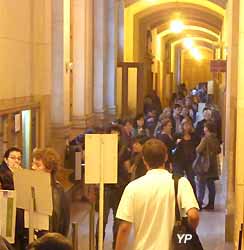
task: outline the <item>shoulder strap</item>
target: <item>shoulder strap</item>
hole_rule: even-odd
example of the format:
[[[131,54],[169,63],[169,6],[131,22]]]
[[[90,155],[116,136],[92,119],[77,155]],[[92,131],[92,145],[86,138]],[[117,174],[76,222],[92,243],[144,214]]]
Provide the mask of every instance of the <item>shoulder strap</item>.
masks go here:
[[[175,215],[176,221],[181,221],[180,210],[179,211],[178,198],[177,200],[178,194],[178,186],[179,178],[180,180],[181,176],[175,176],[173,175],[174,184],[175,196]]]

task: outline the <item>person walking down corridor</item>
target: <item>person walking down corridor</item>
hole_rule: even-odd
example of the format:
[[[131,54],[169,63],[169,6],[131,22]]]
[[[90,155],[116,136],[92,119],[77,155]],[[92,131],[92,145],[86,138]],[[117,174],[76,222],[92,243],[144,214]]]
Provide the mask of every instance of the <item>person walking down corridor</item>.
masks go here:
[[[195,173],[193,172],[192,165],[196,157],[196,151],[197,141],[196,137],[194,133],[194,129],[192,123],[192,121],[188,118],[184,118],[186,119],[183,119],[181,124],[182,128],[182,133],[177,135],[176,146],[174,158],[173,168],[175,173],[183,175],[186,174],[187,178],[190,182],[194,191],[195,195],[196,195]]]
[[[204,133],[205,135],[202,139],[200,143],[196,148],[196,152],[202,154],[207,154],[209,158],[209,168],[206,174],[198,176],[198,184],[199,186],[198,199],[200,207],[202,207],[205,193],[205,189],[206,185],[207,185],[209,192],[208,202],[207,206],[203,207],[203,209],[213,210],[214,209],[215,197],[216,193],[215,184],[215,180],[219,180],[218,167],[218,163],[217,156],[221,151],[220,144],[215,133],[215,125],[214,123],[209,121],[205,123],[204,128]]]
[[[167,154],[167,150],[165,146],[160,140],[154,139],[150,139],[144,144],[142,153],[145,164],[148,170],[146,175],[135,180],[128,184],[124,192],[118,208],[116,217],[121,220],[117,237],[116,246],[115,250],[122,250],[126,249],[127,244],[130,231],[133,225],[135,234],[134,250],[158,250],[162,249],[167,250],[171,249],[172,234],[175,221],[175,199],[174,180],[172,174],[165,170],[165,162]],[[194,230],[197,228],[199,221],[198,204],[189,181],[185,177],[179,178],[178,193],[178,202],[181,214],[188,217],[188,223]]]

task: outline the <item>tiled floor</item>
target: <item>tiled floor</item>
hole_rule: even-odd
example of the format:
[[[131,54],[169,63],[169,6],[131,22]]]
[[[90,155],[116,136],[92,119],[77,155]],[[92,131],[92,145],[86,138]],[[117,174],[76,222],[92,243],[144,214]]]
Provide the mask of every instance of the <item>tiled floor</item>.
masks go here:
[[[203,211],[200,215],[200,224],[198,229],[198,233],[203,244],[204,250],[233,250],[233,245],[225,243],[224,239],[225,221],[225,216],[224,212],[225,206],[225,178],[220,179],[222,180],[216,182],[217,191],[216,204],[216,210],[212,212]],[[78,241],[79,245],[79,250],[89,250],[89,206],[83,203],[75,202],[72,206],[72,221],[79,223],[79,237]],[[112,232],[112,213],[110,213],[109,223],[107,226],[107,231],[104,246],[104,250],[111,250]],[[132,250],[132,247],[128,245],[128,250]]]

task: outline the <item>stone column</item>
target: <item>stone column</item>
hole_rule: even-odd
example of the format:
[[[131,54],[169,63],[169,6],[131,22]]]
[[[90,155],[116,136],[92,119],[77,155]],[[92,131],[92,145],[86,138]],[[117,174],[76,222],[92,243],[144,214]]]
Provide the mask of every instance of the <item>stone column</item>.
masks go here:
[[[116,79],[117,57],[117,32],[116,32],[118,27],[117,22],[116,22],[118,14],[117,15],[118,7],[118,2],[113,0],[106,0],[107,5],[105,11],[105,20],[107,27],[107,33],[103,34],[109,39],[106,42],[105,47],[107,52],[106,65],[107,65],[106,72],[107,77],[105,83],[106,83],[105,92],[105,107],[107,116],[111,118],[115,117],[116,113]]]
[[[93,0],[73,0],[72,2],[73,18],[72,16],[73,24],[72,34],[73,62],[73,98],[72,121],[72,130],[77,132],[77,133],[84,129],[92,124],[93,110],[93,105],[92,101],[93,93]]]
[[[94,0],[94,68],[94,96],[93,100],[97,123],[101,122],[105,119],[114,118],[116,111],[115,100],[116,92],[116,78],[117,56],[117,20],[118,2],[111,0]]]
[[[69,133],[70,113],[70,101],[69,97],[70,95],[69,91],[70,87],[69,84],[70,84],[69,80],[70,76],[69,71],[66,70],[66,66],[70,60],[70,0],[53,0],[52,3],[52,79],[51,102],[51,132],[52,136],[49,144],[54,146],[59,152],[63,154],[63,150],[65,146],[65,142],[68,138]]]
[[[106,76],[105,77],[106,71],[105,72],[106,67],[105,58],[107,54],[105,50],[105,41],[106,37],[104,37],[104,33],[106,33],[106,28],[105,17],[105,8],[106,8],[105,4],[106,0],[94,0],[94,86],[93,99],[95,118],[97,123],[103,122],[105,109],[104,108],[104,92]]]
[[[117,23],[118,24],[117,29],[117,42],[118,46],[117,53],[117,58],[118,62],[123,62],[124,60],[124,2],[123,0],[119,0],[117,4],[119,4],[118,5],[117,9],[118,7]]]
[[[236,58],[238,64],[237,83],[237,115],[236,138],[236,172],[235,170],[236,178],[236,184],[235,188],[236,196],[235,194],[236,200],[235,204],[236,208],[235,215],[236,220],[235,221],[235,242],[236,250],[238,245],[239,237],[239,233],[244,222],[244,170],[243,165],[244,159],[243,148],[244,132],[243,128],[244,124],[244,84],[243,86],[244,78],[244,73],[243,69],[244,61],[244,0],[240,0],[238,5],[237,1],[233,1],[235,4],[236,9],[233,9],[233,17],[234,15],[238,16],[238,11],[239,13],[239,30],[239,39],[236,40],[238,48],[239,49],[238,54]],[[241,249],[244,249],[244,241],[243,243],[244,235],[243,231],[242,238],[242,245]],[[238,26],[238,22],[234,25]],[[237,30],[234,29],[233,32]]]
[[[236,1],[230,0],[227,7],[228,30],[228,53],[227,72],[226,99],[226,114],[225,145],[224,169],[227,169],[227,202],[226,225],[226,241],[233,241],[234,237],[234,227],[235,205],[235,169],[236,135],[237,101],[237,85],[238,63],[236,59],[238,56],[238,52],[239,22],[237,12],[238,14],[238,4],[236,4]]]

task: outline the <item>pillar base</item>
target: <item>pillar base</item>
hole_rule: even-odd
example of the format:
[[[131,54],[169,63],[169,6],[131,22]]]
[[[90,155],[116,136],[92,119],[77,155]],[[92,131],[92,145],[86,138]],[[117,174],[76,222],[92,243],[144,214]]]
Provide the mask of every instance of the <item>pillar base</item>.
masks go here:
[[[105,111],[105,122],[107,123],[111,122],[116,119],[116,106],[109,106],[111,107],[107,107]]]
[[[77,136],[78,134],[82,133],[88,128],[94,126],[94,114],[88,114],[90,115],[80,116],[72,116],[71,134],[71,136],[72,138]]]
[[[104,109],[103,111],[98,111],[94,113],[94,122],[95,126],[104,126],[105,124],[105,119],[106,117]]]
[[[61,160],[64,160],[65,152],[67,143],[70,138],[70,126],[68,125],[63,125],[51,124],[51,137],[50,135],[48,146],[50,146],[52,147],[60,154]]]

